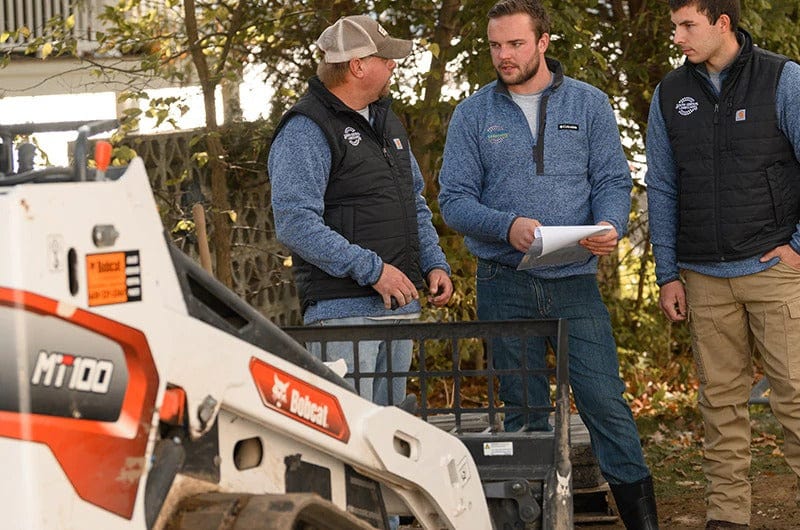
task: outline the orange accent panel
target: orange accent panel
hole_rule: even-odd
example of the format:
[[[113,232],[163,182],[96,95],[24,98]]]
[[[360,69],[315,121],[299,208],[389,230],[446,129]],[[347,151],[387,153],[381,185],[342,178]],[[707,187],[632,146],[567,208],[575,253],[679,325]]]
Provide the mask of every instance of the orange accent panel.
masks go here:
[[[61,319],[104,336],[118,343],[125,354],[129,377],[120,415],[116,422],[91,421],[42,415],[0,411],[0,436],[44,444],[49,447],[78,494],[84,500],[128,519],[132,517],[139,481],[145,469],[145,452],[154,412],[159,380],[157,371],[145,336],[141,331],[78,308],[69,318],[59,315],[56,310],[58,301],[28,292],[0,287],[0,304],[21,310]]]
[[[159,413],[160,420],[171,425],[183,425],[185,414],[186,396],[185,391],[181,388],[175,387],[166,389]]]

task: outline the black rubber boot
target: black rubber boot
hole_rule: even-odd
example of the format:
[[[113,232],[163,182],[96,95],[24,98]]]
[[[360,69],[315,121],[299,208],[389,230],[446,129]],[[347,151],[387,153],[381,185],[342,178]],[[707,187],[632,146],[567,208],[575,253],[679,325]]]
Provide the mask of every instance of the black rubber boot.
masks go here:
[[[627,530],[659,530],[655,497],[653,487],[652,477],[649,476],[635,483],[615,484],[610,485],[621,518]]]

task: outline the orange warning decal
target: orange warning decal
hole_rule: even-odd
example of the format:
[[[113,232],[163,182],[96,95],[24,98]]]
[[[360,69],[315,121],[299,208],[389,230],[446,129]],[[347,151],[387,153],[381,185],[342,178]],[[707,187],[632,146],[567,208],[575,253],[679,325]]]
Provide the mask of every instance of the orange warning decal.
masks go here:
[[[350,433],[345,416],[336,397],[256,358],[251,358],[250,370],[264,405],[308,426],[343,442],[348,443]]]
[[[86,265],[89,306],[96,306],[137,301],[141,300],[141,278],[138,251],[129,251],[86,255]]]

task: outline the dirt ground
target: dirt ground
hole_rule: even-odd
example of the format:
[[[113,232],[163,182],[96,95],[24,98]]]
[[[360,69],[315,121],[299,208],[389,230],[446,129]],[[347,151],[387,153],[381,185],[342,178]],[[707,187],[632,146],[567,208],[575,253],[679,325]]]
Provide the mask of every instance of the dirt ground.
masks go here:
[[[800,509],[796,501],[797,487],[791,475],[785,474],[763,474],[753,478],[752,511],[751,530],[793,530],[800,529]],[[665,530],[702,529],[705,523],[705,509],[702,489],[695,485],[688,487],[685,495],[663,495],[658,500],[658,506],[660,527]],[[575,528],[599,530],[603,529],[610,530],[625,529],[621,522],[613,524],[577,524]]]
[[[786,474],[759,474],[752,479],[752,508],[751,529],[787,530],[800,528],[800,509],[796,503],[797,487],[793,476]],[[659,503],[659,519],[663,529],[677,529],[702,528],[705,522],[705,509],[702,489],[698,488],[688,495],[663,498]]]

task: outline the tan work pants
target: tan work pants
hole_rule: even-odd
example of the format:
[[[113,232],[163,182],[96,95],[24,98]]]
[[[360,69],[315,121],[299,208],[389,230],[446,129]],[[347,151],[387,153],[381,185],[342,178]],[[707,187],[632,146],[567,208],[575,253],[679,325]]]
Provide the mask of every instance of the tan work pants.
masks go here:
[[[684,270],[685,285],[695,361],[700,381],[699,407],[704,420],[705,431],[703,468],[707,481],[707,518],[749,524],[751,508],[751,492],[748,477],[751,459],[750,446],[751,434],[748,403],[753,381],[752,353],[757,349],[761,355],[764,369],[771,389],[769,400],[773,413],[784,428],[784,456],[796,475],[800,477],[800,271],[781,263],[758,274],[735,278],[716,278]]]

